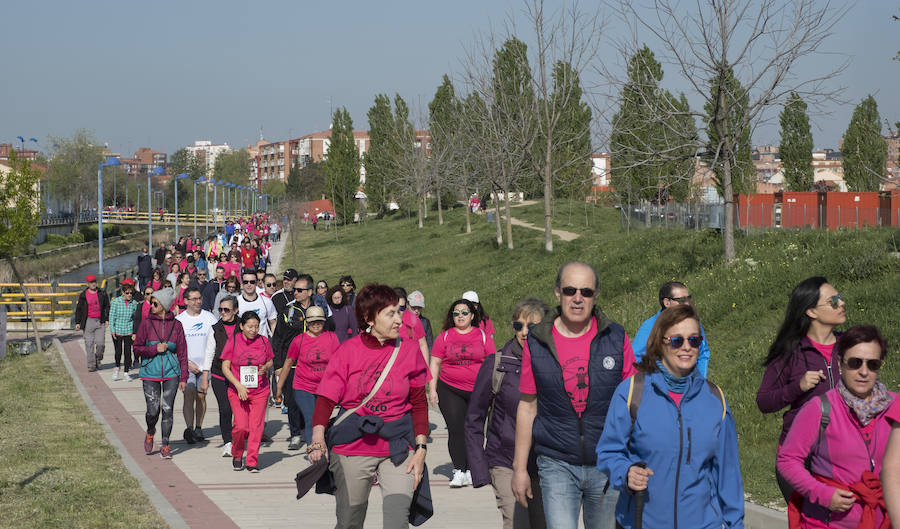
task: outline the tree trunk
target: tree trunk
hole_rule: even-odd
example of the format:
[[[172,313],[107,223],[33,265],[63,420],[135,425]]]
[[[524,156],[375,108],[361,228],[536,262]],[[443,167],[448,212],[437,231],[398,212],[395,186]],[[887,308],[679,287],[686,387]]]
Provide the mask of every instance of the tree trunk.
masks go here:
[[[549,252],[553,252],[553,245],[551,220],[552,212],[552,161],[551,157],[552,139],[552,132],[547,135],[545,155],[543,177],[544,209],[545,220],[544,233],[544,238],[545,250]]]
[[[74,220],[73,229],[72,233],[77,233],[79,230],[79,223],[81,211],[81,199],[76,199],[74,206]]]
[[[35,334],[35,339],[37,351],[39,353],[43,352],[40,335],[30,297],[24,285],[24,282],[15,265],[14,259],[8,258],[7,260],[9,263],[17,282],[18,282],[25,298],[27,311]]]
[[[513,249],[514,247],[512,235],[512,222],[510,202],[510,195],[509,191],[508,186],[504,188],[506,216],[507,245],[509,249]]]
[[[418,228],[423,228],[423,203],[424,199],[422,200],[417,200],[417,207],[418,211],[417,215],[418,221]]]
[[[723,240],[724,244],[725,260],[725,264],[731,264],[735,258],[734,235],[734,211],[731,157],[727,153],[722,165],[723,171],[723,191],[725,195],[724,222]]]
[[[423,206],[423,210],[424,214],[423,215],[426,220],[428,217],[428,213],[427,211],[428,209],[427,194],[423,194],[422,198]]]
[[[442,206],[442,204],[440,188],[438,188],[437,197],[437,203],[438,221],[439,225],[443,225]]]
[[[502,246],[503,242],[502,233],[502,227],[500,217],[501,210],[500,209],[500,202],[496,197],[494,201],[495,211],[495,221],[497,241],[498,247]]]
[[[472,229],[471,228],[471,218],[470,220],[471,208],[469,202],[469,196],[468,191],[464,188],[463,193],[464,197],[466,197],[465,208],[466,229],[466,233],[471,233]]]

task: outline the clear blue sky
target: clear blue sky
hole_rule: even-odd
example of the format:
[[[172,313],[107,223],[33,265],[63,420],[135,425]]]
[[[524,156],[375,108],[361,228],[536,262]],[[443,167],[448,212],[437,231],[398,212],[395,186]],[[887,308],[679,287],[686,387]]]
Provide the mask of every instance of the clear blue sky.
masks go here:
[[[502,24],[508,12],[522,7],[518,0],[433,2],[383,1],[314,2],[281,0],[263,2],[162,0],[149,2],[35,0],[31,2],[5,2],[0,30],[0,46],[6,59],[0,91],[0,142],[15,142],[16,136],[37,137],[44,151],[47,135],[68,136],[77,128],[88,128],[113,149],[127,155],[143,145],[171,153],[199,138],[241,147],[258,139],[260,125],[269,140],[285,139],[328,128],[330,106],[347,106],[357,128],[367,128],[366,113],[377,93],[400,94],[414,107],[429,102],[444,73],[459,72],[461,60],[475,33]],[[860,0],[825,47],[847,55],[853,63],[836,83],[846,87],[848,105],[819,109],[832,114],[813,117],[815,147],[836,147],[856,103],[869,92],[875,94],[883,118],[900,122],[900,100],[896,97],[900,76],[900,62],[890,60],[900,48],[900,23],[890,20],[900,9],[886,0]],[[761,128],[754,137],[754,143],[778,143],[777,126]],[[806,64],[812,71],[828,65]],[[617,31],[614,19],[609,30]]]

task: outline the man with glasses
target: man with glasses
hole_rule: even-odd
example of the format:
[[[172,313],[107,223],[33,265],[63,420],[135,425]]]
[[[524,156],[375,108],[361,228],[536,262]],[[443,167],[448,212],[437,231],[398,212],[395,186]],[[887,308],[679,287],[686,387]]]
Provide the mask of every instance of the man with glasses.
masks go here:
[[[294,338],[307,330],[306,323],[306,311],[312,305],[311,300],[314,282],[312,277],[307,274],[301,274],[294,284],[294,298],[279,315],[279,319],[271,342],[274,355],[273,365],[280,366],[284,364],[288,348]],[[294,399],[293,392],[288,391],[283,394],[284,403],[287,407],[290,432],[289,450],[298,450],[301,445],[302,435],[305,425],[304,419],[299,407]],[[293,365],[289,373],[282,373],[278,370],[274,373],[279,377],[287,377],[282,387],[292,387],[294,370]]]
[[[88,371],[92,372],[100,369],[105,350],[105,336],[109,318],[110,302],[107,292],[99,288],[96,276],[89,274],[86,278],[87,288],[78,295],[75,313],[75,330],[84,330],[84,337]]]
[[[186,310],[177,315],[176,319],[181,322],[184,332],[187,346],[188,368],[189,373],[186,386],[183,391],[184,395],[183,411],[186,427],[184,434],[185,441],[189,444],[205,440],[202,431],[202,424],[206,410],[206,389],[208,382],[203,371],[205,360],[207,340],[217,319],[213,314],[202,309],[202,295],[198,288],[193,286],[186,289],[184,295]]]
[[[272,302],[275,307],[278,314],[283,313],[285,308],[289,302],[293,300],[294,285],[300,274],[294,268],[288,268],[283,273],[282,288],[274,293],[271,299]]]
[[[577,529],[579,512],[583,510],[584,526],[588,529],[614,529],[618,492],[608,486],[609,476],[597,468],[595,448],[601,435],[610,401],[618,383],[635,373],[633,353],[630,342],[622,326],[612,321],[595,305],[598,277],[592,266],[582,262],[571,262],[560,267],[553,290],[560,305],[555,312],[550,312],[528,334],[523,350],[520,390],[521,394],[517,412],[512,487],[516,499],[525,507],[533,499],[527,465],[533,441],[536,455],[548,529]]]
[[[258,293],[257,286],[258,281],[255,270],[251,269],[244,271],[242,275],[242,290],[241,294],[238,298],[239,306],[239,317],[248,311],[255,311],[260,318],[260,325],[259,334],[267,338],[271,337],[277,321],[277,314],[274,306],[271,301]]]
[[[662,286],[659,291],[659,298],[660,310],[642,323],[634,337],[633,348],[636,361],[640,362],[646,350],[647,342],[656,319],[662,311],[669,307],[682,304],[693,305],[691,296],[688,289],[682,282],[674,281],[669,281]],[[708,365],[710,357],[710,351],[702,324],[700,324],[700,332],[703,340],[700,346],[697,367],[703,377],[707,376]]]
[[[271,300],[275,293],[277,288],[277,279],[275,275],[270,273],[266,273],[263,277],[263,292],[260,293]],[[276,311],[277,313],[277,306]]]

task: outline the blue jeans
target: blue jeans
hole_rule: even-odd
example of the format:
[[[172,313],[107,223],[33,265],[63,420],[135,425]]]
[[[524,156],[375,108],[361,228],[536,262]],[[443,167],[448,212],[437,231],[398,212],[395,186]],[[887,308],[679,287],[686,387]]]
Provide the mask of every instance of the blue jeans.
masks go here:
[[[538,472],[542,490],[547,529],[578,529],[578,512],[583,508],[584,529],[615,529],[615,510],[619,492],[610,486],[604,494],[608,481],[608,475],[594,466],[583,466],[573,465],[541,454],[537,459]]]
[[[294,389],[294,400],[303,416],[305,424],[304,431],[305,442],[307,446],[312,443],[313,414],[315,406],[316,395],[300,389]]]

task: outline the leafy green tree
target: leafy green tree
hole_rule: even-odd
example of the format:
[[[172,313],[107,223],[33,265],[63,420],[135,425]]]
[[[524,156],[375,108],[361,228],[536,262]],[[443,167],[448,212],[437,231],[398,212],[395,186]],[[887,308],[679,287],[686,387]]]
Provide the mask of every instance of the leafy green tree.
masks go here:
[[[28,313],[34,314],[30,298],[24,285],[23,280],[16,267],[14,258],[24,254],[37,234],[37,229],[42,213],[42,205],[40,197],[40,184],[41,174],[28,160],[12,152],[9,159],[11,170],[5,174],[0,174],[0,223],[0,257],[7,260],[20,287],[25,296]],[[35,332],[38,351],[41,351],[41,341],[34,318],[31,318],[32,324]]]
[[[186,207],[188,203],[193,203],[193,185],[191,181],[205,176],[206,170],[201,160],[185,147],[173,153],[168,159],[167,172],[171,177],[165,184],[164,191],[166,198],[167,209],[174,211],[175,176],[182,174],[188,174],[192,178],[179,180],[177,187],[178,191],[179,213],[187,211]],[[206,204],[200,197],[199,193],[202,188],[198,188],[198,206]]]
[[[290,171],[286,187],[286,194],[289,199],[307,201],[316,200],[322,197],[326,192],[325,184],[326,178],[326,174],[323,163],[311,163],[303,167],[294,167]]]
[[[326,175],[326,191],[330,193],[338,220],[343,223],[348,223],[353,221],[357,208],[355,195],[359,186],[361,162],[353,134],[353,125],[351,117],[345,107],[341,107],[334,112],[330,143],[324,164]]]
[[[583,101],[579,75],[567,62],[560,61],[555,64],[553,75],[554,83],[554,102],[558,107],[560,118],[557,133],[557,142],[552,155],[554,167],[560,167],[554,192],[556,197],[583,198],[590,184],[592,164],[591,156],[592,150],[590,132],[592,116],[591,108]]]
[[[286,192],[286,183],[276,179],[266,180],[263,186],[262,194],[269,194],[269,203],[271,204],[273,200],[277,200],[285,196]]]
[[[103,149],[91,132],[84,129],[77,129],[71,138],[51,137],[49,143],[53,146],[51,159],[48,171],[48,181],[54,195],[70,197],[75,217],[72,234],[79,232],[79,219],[82,211],[96,204],[97,180],[97,165],[104,162]]]
[[[885,166],[887,150],[887,145],[881,133],[882,129],[877,103],[870,94],[855,108],[849,125],[844,135],[844,142],[842,147],[844,178],[849,189],[853,191],[878,191],[885,176]]]
[[[387,212],[389,203],[396,189],[391,182],[391,168],[399,154],[393,137],[394,125],[394,119],[392,115],[390,98],[385,94],[378,94],[375,98],[375,103],[368,112],[369,130],[369,145],[363,161],[366,171],[364,188],[367,196],[367,203],[369,210],[377,213],[379,218]]]
[[[731,184],[730,194],[751,192],[755,190],[755,168],[752,157],[748,111],[749,95],[735,76],[733,69],[729,68],[710,80],[710,92],[712,96],[707,101],[704,108],[708,117],[707,128],[708,142],[706,160],[714,169],[716,176],[716,185],[720,195],[729,203],[732,199],[724,183],[726,179],[725,174],[728,170]]]
[[[250,161],[249,155],[246,149],[233,150],[222,153],[216,158],[213,175],[214,179],[245,186],[249,184],[251,172]]]
[[[431,138],[431,146],[430,165],[432,172],[432,190],[437,198],[437,208],[439,225],[443,225],[442,203],[446,203],[447,199],[451,197],[449,182],[452,178],[452,174],[457,170],[460,159],[458,148],[460,133],[459,125],[460,109],[460,104],[456,97],[453,85],[446,73],[435,93],[433,100],[429,104],[429,130]]]
[[[796,92],[792,92],[789,97],[780,116],[781,134],[781,144],[779,150],[783,165],[784,179],[787,189],[791,191],[808,191],[813,188],[814,174],[812,162],[813,139],[807,112],[807,105]]]

